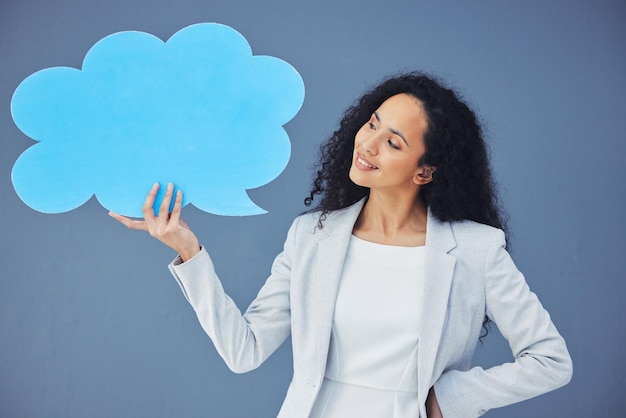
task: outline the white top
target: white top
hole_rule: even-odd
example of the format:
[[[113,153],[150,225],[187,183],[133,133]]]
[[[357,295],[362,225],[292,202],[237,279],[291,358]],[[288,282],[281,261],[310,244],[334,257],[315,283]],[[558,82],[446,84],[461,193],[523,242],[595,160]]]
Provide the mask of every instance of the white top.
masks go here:
[[[376,244],[351,236],[337,297],[327,365],[323,384],[311,416],[315,418],[331,418],[353,416],[362,416],[377,418],[419,416],[417,397],[417,346],[421,316],[421,303],[423,288],[424,247],[401,247]]]

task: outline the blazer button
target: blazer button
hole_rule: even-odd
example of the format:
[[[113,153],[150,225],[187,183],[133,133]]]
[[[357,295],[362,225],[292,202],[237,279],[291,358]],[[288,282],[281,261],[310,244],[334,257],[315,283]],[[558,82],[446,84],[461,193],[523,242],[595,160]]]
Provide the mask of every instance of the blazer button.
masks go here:
[[[482,409],[478,411],[478,416],[481,416],[485,414],[487,412],[483,409]]]

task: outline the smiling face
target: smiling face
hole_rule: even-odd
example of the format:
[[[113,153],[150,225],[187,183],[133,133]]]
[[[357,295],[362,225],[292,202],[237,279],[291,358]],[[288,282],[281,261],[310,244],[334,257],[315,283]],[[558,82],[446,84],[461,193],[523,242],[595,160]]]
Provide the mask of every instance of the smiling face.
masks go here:
[[[375,190],[403,193],[414,193],[419,191],[419,187],[431,181],[433,168],[423,166],[419,168],[418,163],[425,151],[423,136],[427,128],[427,118],[420,101],[407,94],[398,94],[387,99],[372,115],[369,121],[363,125],[356,135],[352,165],[349,174],[350,178],[355,184]]]

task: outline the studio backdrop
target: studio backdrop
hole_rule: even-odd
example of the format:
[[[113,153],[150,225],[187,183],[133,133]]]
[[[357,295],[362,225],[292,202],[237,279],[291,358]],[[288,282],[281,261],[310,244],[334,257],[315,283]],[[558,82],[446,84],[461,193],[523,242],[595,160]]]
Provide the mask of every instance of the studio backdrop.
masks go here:
[[[33,167],[16,163],[39,140],[27,122],[36,117],[31,104],[21,114],[11,101],[23,80],[43,69],[58,68],[75,71],[100,68],[95,44],[113,34],[135,30],[160,45],[193,24],[216,23],[237,32],[248,45],[251,56],[282,61],[245,87],[261,98],[259,112],[281,99],[288,103],[278,118],[262,129],[279,135],[259,140],[259,161],[238,160],[241,150],[236,135],[249,135],[255,129],[233,121],[213,127],[211,158],[197,159],[182,147],[194,138],[187,123],[179,123],[181,140],[157,145],[159,133],[138,113],[124,122],[152,138],[143,148],[133,148],[124,159],[160,158],[164,166],[194,167],[186,187],[195,190],[182,215],[211,255],[227,292],[244,311],[264,282],[294,217],[308,209],[302,202],[309,192],[319,145],[335,130],[342,114],[363,91],[388,76],[410,70],[422,70],[442,78],[468,101],[480,116],[485,129],[502,203],[508,212],[513,258],[566,340],[575,365],[572,383],[552,393],[486,415],[492,417],[619,417],[625,415],[624,384],[626,330],[622,305],[626,291],[622,264],[625,252],[626,154],[626,5],[621,1],[434,1],[418,0],[364,1],[142,0],[3,0],[0,4],[0,188],[2,195],[0,246],[0,417],[271,417],[277,414],[292,374],[289,340],[256,371],[241,375],[230,373],[199,325],[194,314],[166,267],[176,254],[148,235],[129,231],[106,215],[139,174],[110,170],[66,171],[79,148],[65,147],[54,167],[22,192],[21,175],[34,175]],[[475,363],[486,367],[512,359],[509,347],[494,326],[477,350]],[[64,126],[92,139],[113,126],[93,127],[94,117]],[[108,155],[89,146],[83,167],[100,167]],[[56,80],[41,90],[54,99],[47,105],[61,113]],[[76,188],[86,180],[86,171],[110,194]],[[237,196],[213,188],[218,175],[235,186]],[[191,79],[183,74],[193,63],[180,66],[181,76],[162,76],[167,86]],[[167,107],[165,114],[188,116],[194,110],[179,106]],[[231,105],[230,87],[213,106],[220,109]],[[237,171],[219,171],[217,165],[225,161]],[[49,202],[61,202],[67,206],[45,211]],[[142,198],[132,201],[128,214],[141,206]],[[206,86],[199,82],[193,91],[200,95]]]

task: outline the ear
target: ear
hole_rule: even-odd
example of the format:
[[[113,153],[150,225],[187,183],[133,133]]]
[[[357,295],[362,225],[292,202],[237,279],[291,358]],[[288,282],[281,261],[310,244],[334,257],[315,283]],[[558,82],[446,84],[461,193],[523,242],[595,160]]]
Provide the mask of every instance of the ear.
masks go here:
[[[413,180],[415,184],[422,186],[431,182],[433,177],[433,173],[436,171],[436,167],[432,166],[428,166],[424,165],[419,167],[414,176]]]

